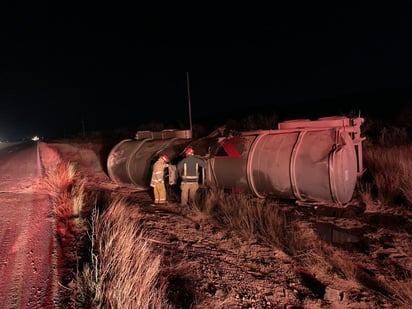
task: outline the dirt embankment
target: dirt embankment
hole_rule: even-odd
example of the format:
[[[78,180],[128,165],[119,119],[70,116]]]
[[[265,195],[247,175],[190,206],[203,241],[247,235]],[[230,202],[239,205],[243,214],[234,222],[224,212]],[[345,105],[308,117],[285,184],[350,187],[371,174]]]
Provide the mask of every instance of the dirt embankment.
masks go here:
[[[181,208],[174,200],[166,206],[158,207],[151,206],[151,196],[146,192],[134,192],[129,188],[122,187],[112,183],[102,168],[98,147],[72,144],[52,144],[51,147],[57,150],[65,160],[77,162],[80,173],[87,181],[88,190],[114,191],[127,197],[130,203],[127,210],[131,219],[140,221],[151,234],[150,240],[157,253],[162,256],[163,266],[162,275],[169,281],[169,301],[179,308],[267,308],[396,308],[400,306],[396,299],[391,300],[392,290],[383,282],[396,282],[396,275],[403,273],[410,276],[412,249],[411,227],[412,217],[408,214],[370,213],[359,207],[337,211],[326,207],[299,206],[291,202],[284,205],[286,209],[293,209],[297,219],[313,224],[326,245],[348,257],[348,262],[353,264],[357,277],[349,278],[331,265],[323,265],[323,270],[302,266],[298,257],[292,257],[278,249],[242,239],[237,232],[219,225],[216,221],[193,210]]]

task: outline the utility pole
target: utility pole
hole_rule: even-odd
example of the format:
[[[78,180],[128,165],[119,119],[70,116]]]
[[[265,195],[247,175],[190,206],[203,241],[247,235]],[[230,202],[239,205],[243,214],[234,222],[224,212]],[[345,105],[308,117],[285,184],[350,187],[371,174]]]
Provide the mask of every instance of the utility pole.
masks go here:
[[[186,72],[187,82],[188,101],[188,105],[189,121],[191,135],[193,134],[192,129],[192,123],[191,106],[190,90],[189,79],[189,72]]]

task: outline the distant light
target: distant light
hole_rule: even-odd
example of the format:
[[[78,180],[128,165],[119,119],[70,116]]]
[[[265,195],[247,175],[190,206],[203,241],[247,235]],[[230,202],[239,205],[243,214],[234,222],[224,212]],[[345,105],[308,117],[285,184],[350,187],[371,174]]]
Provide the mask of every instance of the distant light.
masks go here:
[[[34,141],[38,141],[39,139],[39,137],[37,136],[35,136],[31,139]]]

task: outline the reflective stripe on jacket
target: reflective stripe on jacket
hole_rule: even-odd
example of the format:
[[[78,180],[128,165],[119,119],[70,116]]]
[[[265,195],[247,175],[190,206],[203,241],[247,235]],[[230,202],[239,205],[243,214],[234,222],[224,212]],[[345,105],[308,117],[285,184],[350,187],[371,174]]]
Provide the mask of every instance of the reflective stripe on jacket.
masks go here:
[[[188,174],[188,164],[186,161],[183,165],[182,181],[187,182],[198,182],[198,177],[199,179],[198,172],[197,173],[199,167],[198,163],[195,163],[195,166],[194,166],[196,173],[197,174],[193,175]]]
[[[153,188],[156,184],[160,183],[164,183],[164,171],[168,166],[167,162],[166,164],[162,159],[158,159],[153,166],[153,170],[151,180],[151,184],[150,184]]]
[[[203,168],[207,167],[205,161],[197,157],[193,156],[189,156],[187,157],[186,157],[178,163],[177,168],[180,176],[182,180],[182,182],[198,182],[199,176],[199,166]]]

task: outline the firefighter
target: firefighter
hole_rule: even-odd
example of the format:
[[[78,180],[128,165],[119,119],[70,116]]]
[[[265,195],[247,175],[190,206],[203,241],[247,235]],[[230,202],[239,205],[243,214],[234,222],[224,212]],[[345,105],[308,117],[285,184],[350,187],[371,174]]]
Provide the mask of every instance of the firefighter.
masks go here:
[[[158,160],[153,164],[153,169],[150,186],[153,187],[154,197],[154,204],[157,205],[163,204],[167,204],[166,190],[165,181],[165,171],[170,161],[169,157],[165,153],[158,158]]]
[[[191,147],[187,147],[184,152],[184,158],[178,162],[177,166],[177,170],[181,180],[180,189],[181,187],[181,205],[186,206],[195,201],[196,193],[199,187],[199,182],[200,168],[206,168],[206,162],[202,159],[194,155],[194,151]]]

